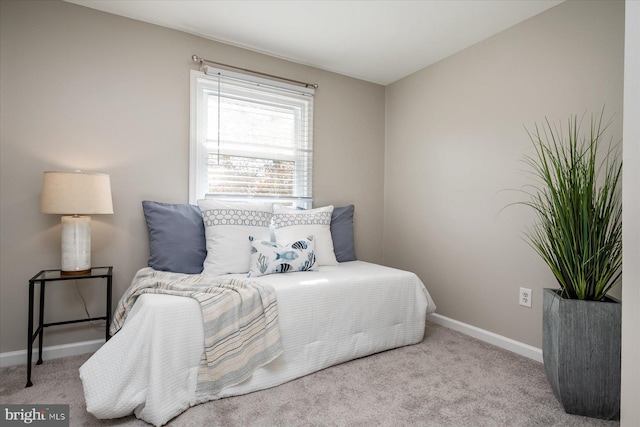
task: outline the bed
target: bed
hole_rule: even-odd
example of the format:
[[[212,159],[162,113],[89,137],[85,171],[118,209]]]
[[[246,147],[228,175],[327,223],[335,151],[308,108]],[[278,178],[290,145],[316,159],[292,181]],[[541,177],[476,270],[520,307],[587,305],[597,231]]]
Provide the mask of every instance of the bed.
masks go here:
[[[269,388],[340,363],[386,350],[420,342],[423,338],[426,314],[435,312],[435,304],[420,279],[414,273],[357,260],[351,260],[320,265],[313,270],[259,275],[249,280],[273,288],[276,297],[282,353],[274,359],[253,371],[248,379],[213,393],[197,392],[198,372],[203,352],[204,331],[201,305],[194,299],[171,295],[145,294],[138,297],[120,330],[80,368],[88,411],[98,418],[116,418],[134,414],[139,418],[157,426],[163,425],[190,407],[208,401]],[[225,278],[248,280],[246,273],[224,273]],[[146,267],[138,273],[153,274],[154,268]]]

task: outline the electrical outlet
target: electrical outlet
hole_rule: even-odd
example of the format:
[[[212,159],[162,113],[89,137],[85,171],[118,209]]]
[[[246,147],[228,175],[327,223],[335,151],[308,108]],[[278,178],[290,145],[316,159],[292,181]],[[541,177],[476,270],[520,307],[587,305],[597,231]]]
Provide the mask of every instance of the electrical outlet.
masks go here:
[[[531,308],[532,306],[532,290],[530,289],[521,287],[520,289],[519,296],[519,303],[522,307],[523,306]]]

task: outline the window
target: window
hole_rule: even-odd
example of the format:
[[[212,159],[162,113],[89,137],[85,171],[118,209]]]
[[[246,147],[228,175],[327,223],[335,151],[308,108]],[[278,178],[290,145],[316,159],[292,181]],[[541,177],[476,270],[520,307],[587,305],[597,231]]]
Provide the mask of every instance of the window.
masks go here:
[[[205,198],[243,199],[256,198],[294,206],[311,207],[312,197],[312,137],[313,89],[309,89],[210,67],[204,67],[205,72],[191,70],[191,125],[190,202]]]

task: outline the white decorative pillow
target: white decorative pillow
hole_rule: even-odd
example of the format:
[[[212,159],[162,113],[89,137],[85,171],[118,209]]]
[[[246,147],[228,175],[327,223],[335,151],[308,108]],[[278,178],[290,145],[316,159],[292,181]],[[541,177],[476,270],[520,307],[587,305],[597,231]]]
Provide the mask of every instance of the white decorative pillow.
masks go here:
[[[257,202],[244,202],[209,200],[198,200],[198,205],[201,211],[205,228],[207,254],[203,266],[203,274],[210,275],[220,275],[230,273],[245,273],[249,272],[250,252],[249,236],[253,236],[257,239],[270,240],[270,224],[272,216],[272,204]]]
[[[252,235],[249,238],[251,248],[250,263],[250,269],[247,277],[256,277],[269,274],[302,271],[311,271],[316,269],[315,244],[313,235],[307,237],[286,245],[282,245],[264,240],[255,240]]]
[[[294,241],[308,235],[313,235],[315,239],[315,247],[317,262],[319,266],[326,265],[337,265],[330,228],[332,214],[334,207],[330,206],[307,210],[301,210],[283,207],[275,209],[273,220],[276,243],[282,244],[286,242]]]

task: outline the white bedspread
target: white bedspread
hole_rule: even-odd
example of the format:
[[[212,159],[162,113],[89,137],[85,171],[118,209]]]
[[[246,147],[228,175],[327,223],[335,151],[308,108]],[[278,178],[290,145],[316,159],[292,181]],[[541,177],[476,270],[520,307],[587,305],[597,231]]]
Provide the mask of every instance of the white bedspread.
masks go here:
[[[98,418],[117,418],[134,413],[137,417],[157,426],[162,425],[191,406],[209,400],[243,394],[275,386],[336,364],[392,348],[417,343],[423,339],[426,314],[435,312],[435,305],[419,278],[412,273],[360,261],[353,261],[334,266],[322,266],[319,271],[270,275],[251,279],[274,286],[277,295],[283,354],[268,364],[256,370],[252,377],[240,384],[225,389],[217,394],[198,398],[195,393],[198,368],[203,347],[202,317],[198,303],[194,299],[163,295],[142,295],[131,311],[123,328],[80,368],[88,411]]]

